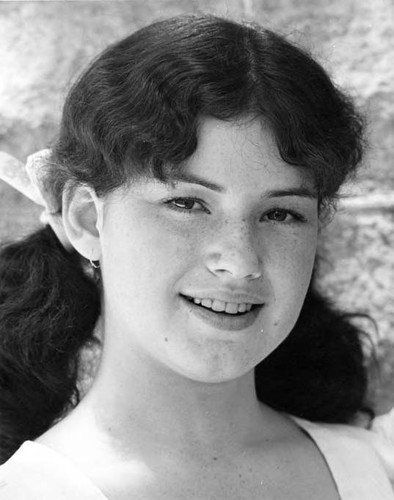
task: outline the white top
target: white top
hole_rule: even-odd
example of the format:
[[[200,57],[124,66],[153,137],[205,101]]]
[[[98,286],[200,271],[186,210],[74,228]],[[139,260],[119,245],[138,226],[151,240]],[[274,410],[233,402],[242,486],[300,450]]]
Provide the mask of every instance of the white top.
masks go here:
[[[319,424],[292,417],[298,424],[313,440],[325,459],[336,485],[341,500],[394,500],[394,445],[377,433],[349,425],[335,424]]]
[[[297,424],[311,437],[325,459],[337,487],[341,500],[394,500],[394,493],[389,480],[394,481],[394,446],[381,434],[346,425],[328,424],[318,424],[292,417]],[[76,464],[46,446],[27,440],[8,461],[0,467],[0,500],[108,500],[92,481],[79,470]]]

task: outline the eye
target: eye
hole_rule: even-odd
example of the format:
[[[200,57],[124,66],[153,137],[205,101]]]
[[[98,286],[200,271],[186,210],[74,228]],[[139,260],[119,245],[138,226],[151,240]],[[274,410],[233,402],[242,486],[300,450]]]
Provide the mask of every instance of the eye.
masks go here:
[[[273,209],[264,216],[270,221],[275,222],[282,222],[286,223],[297,222],[304,222],[305,218],[301,215],[289,210],[283,209]]]
[[[185,212],[194,212],[203,211],[209,214],[209,212],[204,205],[202,201],[195,198],[187,198],[180,197],[167,200],[164,202],[172,209]]]
[[[287,211],[283,210],[275,209],[267,214],[267,218],[270,220],[280,222],[282,222],[286,220],[289,214]]]
[[[172,205],[180,209],[183,209],[188,211],[192,210],[195,206],[196,204],[196,200],[189,198],[177,198],[173,200],[171,200]]]

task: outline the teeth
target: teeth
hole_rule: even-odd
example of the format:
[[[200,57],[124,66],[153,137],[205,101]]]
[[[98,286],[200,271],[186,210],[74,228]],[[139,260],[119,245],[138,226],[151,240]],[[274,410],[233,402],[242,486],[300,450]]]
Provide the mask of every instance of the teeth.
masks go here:
[[[236,314],[238,311],[238,304],[234,303],[226,303],[226,307],[225,312],[231,314]]]
[[[201,303],[201,305],[208,308],[212,308],[212,300],[210,299],[203,299]]]
[[[227,303],[216,299],[212,300],[213,299],[207,299],[193,298],[192,301],[197,304],[213,310],[217,312],[225,312],[229,314],[234,314],[248,312],[252,309],[252,304],[248,303],[240,303],[242,304],[234,303]]]
[[[212,308],[215,312],[216,311],[220,312],[225,311],[226,305],[226,303],[222,301],[214,299],[216,300],[213,301]]]
[[[242,313],[246,311],[247,304],[239,304],[238,311],[238,312],[242,312]]]

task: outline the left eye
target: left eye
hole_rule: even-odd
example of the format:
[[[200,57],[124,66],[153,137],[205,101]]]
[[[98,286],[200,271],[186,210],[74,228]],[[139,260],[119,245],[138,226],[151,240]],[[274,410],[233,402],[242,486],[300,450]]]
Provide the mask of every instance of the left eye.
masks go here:
[[[288,222],[296,220],[301,220],[301,218],[289,211],[284,209],[276,209],[271,211],[266,214],[266,218],[271,221],[276,222]]]

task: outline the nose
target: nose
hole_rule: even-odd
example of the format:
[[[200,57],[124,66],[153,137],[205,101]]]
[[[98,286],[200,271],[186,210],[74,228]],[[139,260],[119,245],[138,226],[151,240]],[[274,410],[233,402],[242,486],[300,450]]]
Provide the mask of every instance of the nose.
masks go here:
[[[254,231],[244,221],[240,224],[236,225],[227,223],[219,231],[215,231],[212,244],[208,252],[206,262],[207,267],[210,272],[221,278],[244,279],[252,280],[261,277],[262,268],[259,245]]]

